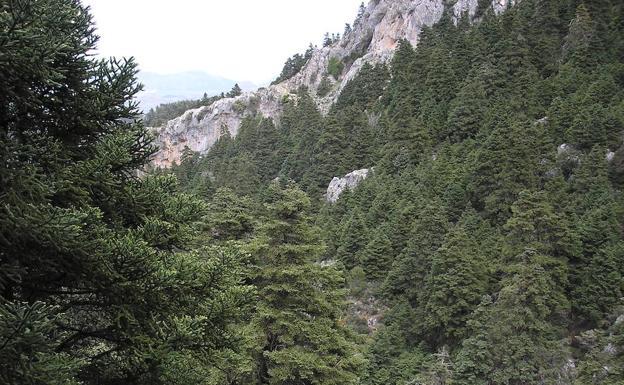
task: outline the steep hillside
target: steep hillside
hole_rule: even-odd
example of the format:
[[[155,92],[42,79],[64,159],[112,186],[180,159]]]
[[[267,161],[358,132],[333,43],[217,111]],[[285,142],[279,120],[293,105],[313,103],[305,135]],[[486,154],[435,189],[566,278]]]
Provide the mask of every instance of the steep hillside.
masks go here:
[[[78,0],[8,0],[0,5],[0,385],[623,385],[624,376],[624,3],[620,0],[523,0],[508,8],[496,1],[375,1],[363,10],[348,36],[292,60],[273,87],[229,98],[189,101],[211,106],[191,111],[170,123],[171,157],[181,161],[168,168],[149,169],[154,150],[146,126],[136,119],[137,67],[133,59],[98,60],[92,55],[97,40],[89,10]],[[154,113],[158,118],[187,105],[183,102]],[[201,152],[185,148],[185,144],[202,145]]]
[[[363,350],[367,363],[358,383],[369,385],[444,384],[487,384],[620,385],[624,376],[624,198],[624,7],[621,1],[524,0],[500,14],[488,5],[475,9],[476,24],[467,17],[458,20],[449,5],[432,27],[423,27],[415,47],[407,41],[398,44],[388,65],[363,65],[326,111],[306,89],[285,100],[278,123],[257,115],[243,120],[236,137],[224,136],[204,155],[187,152],[182,164],[171,169],[189,188],[220,207],[238,208],[233,197],[223,204],[224,190],[260,203],[272,196],[266,186],[298,184],[315,202],[315,218],[327,247],[319,263],[344,269],[350,305],[343,320],[367,338]]]
[[[355,77],[365,63],[373,64],[386,63],[391,59],[399,41],[404,39],[417,46],[422,27],[430,26],[440,20],[447,7],[455,23],[465,14],[473,20],[481,6],[478,0],[458,0],[449,8],[447,0],[373,0],[355,20],[352,29],[339,40],[328,46],[314,49],[309,60],[298,73],[283,82],[236,97],[221,100],[210,106],[187,111],[181,116],[170,121],[162,127],[152,128],[157,136],[157,143],[160,148],[153,162],[156,167],[168,167],[174,162],[179,162],[184,148],[203,153],[207,151],[221,135],[225,126],[233,137],[238,133],[243,117],[258,113],[277,120],[282,113],[284,97],[294,95],[302,87],[308,89],[322,112],[327,112],[347,83]],[[492,8],[496,14],[504,11],[514,1],[504,0],[493,0]],[[326,89],[319,94],[320,85]]]

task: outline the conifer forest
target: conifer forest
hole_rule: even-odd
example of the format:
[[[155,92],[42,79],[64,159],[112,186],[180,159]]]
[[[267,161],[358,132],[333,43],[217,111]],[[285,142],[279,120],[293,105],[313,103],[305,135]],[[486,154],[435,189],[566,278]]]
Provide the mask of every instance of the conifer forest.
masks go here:
[[[90,53],[98,44],[98,32],[89,9],[78,0],[0,0],[0,385],[624,385],[624,3],[620,0],[520,0],[497,12],[489,0],[479,0],[473,13],[452,14],[458,0],[434,0],[445,7],[438,21],[422,28],[416,45],[401,39],[390,60],[364,63],[329,104],[318,103],[360,58],[330,59],[317,90],[302,86],[280,98],[280,118],[264,116],[259,109],[246,112],[235,135],[224,125],[216,142],[203,153],[186,148],[172,167],[156,167],[151,160],[159,149],[154,128],[190,109],[242,97],[238,85],[228,93],[159,107],[144,116],[136,99],[138,63],[132,58],[102,59]],[[274,85],[297,76],[317,51],[340,45],[341,35],[326,36],[327,47],[315,47],[289,58]],[[368,176],[329,202],[326,194],[331,180],[365,168]],[[345,37],[356,33],[367,11],[363,6],[353,27],[345,28]]]

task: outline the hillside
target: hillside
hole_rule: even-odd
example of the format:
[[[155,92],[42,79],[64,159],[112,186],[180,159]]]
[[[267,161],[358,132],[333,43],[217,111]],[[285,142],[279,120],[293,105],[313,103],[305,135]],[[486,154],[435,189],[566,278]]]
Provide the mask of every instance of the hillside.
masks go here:
[[[131,59],[96,60],[92,54],[97,41],[90,12],[77,0],[11,0],[0,4],[0,310],[0,385],[623,385],[624,376],[624,2],[613,0],[524,0],[516,2],[481,0],[374,0],[362,7],[355,22],[340,39],[328,37],[327,45],[290,58],[275,84],[257,91],[188,101],[194,107],[161,127],[145,127],[137,105],[137,64]],[[163,108],[161,117],[188,105],[182,103]]]
[[[212,105],[191,110],[162,126],[154,128],[160,150],[153,162],[156,167],[168,167],[174,162],[179,162],[184,147],[204,154],[221,135],[222,128],[226,126],[231,136],[236,136],[243,118],[258,112],[264,117],[277,118],[283,113],[283,102],[286,97],[295,97],[301,87],[306,87],[323,114],[327,113],[347,83],[355,77],[366,63],[373,65],[389,62],[402,38],[417,46],[421,30],[436,23],[442,17],[445,7],[445,0],[381,0],[371,2],[361,9],[351,28],[337,40],[321,48],[314,47],[307,55],[307,61],[293,75],[278,83],[237,97],[221,100]],[[473,21],[478,19],[479,2],[475,0],[460,0],[449,8],[455,23],[464,15]],[[497,14],[505,10],[509,4],[508,0],[492,0],[492,9]]]
[[[308,88],[287,99],[277,120],[253,114],[243,120],[235,137],[224,135],[204,155],[188,153],[181,164],[172,168],[191,190],[209,197],[224,188],[262,202],[266,184],[293,181],[316,201],[316,223],[320,226],[327,249],[322,260],[343,267],[351,294],[346,319],[355,329],[371,336],[364,351],[368,362],[361,383],[370,384],[588,384],[617,384],[622,382],[624,309],[622,299],[624,265],[622,175],[624,121],[622,5],[616,2],[523,1],[500,14],[486,5],[459,19],[449,6],[436,23],[421,30],[416,47],[406,39],[399,42],[391,61],[365,65],[349,80],[328,110]]]

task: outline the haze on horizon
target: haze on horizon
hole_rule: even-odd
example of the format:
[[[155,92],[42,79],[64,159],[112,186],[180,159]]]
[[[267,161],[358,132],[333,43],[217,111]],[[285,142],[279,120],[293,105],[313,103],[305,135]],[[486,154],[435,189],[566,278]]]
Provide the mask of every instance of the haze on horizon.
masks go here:
[[[320,45],[325,32],[342,33],[346,23],[352,23],[362,0],[267,0],[263,1],[245,0],[214,1],[179,0],[172,2],[141,0],[82,0],[83,4],[90,6],[100,38],[98,45],[98,54],[102,56],[135,56],[141,70],[163,74],[198,71],[242,82],[249,81],[259,84],[266,84],[278,76],[286,59],[296,53],[305,51],[309,43]]]

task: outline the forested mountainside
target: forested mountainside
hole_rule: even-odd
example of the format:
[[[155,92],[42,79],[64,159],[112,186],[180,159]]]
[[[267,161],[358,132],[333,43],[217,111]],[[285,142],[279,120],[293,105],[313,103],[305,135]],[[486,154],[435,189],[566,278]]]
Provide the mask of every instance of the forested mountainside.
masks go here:
[[[387,62],[393,55],[400,41],[405,39],[414,45],[418,43],[422,29],[439,21],[444,13],[456,22],[464,15],[471,19],[478,20],[483,9],[490,8],[497,14],[503,12],[515,0],[461,0],[450,2],[443,0],[377,0],[369,2],[368,6],[362,4],[352,25],[346,25],[343,34],[326,34],[323,47],[310,46],[304,54],[296,54],[287,60],[281,73],[270,86],[232,98],[227,98],[208,105],[189,110],[176,118],[152,128],[156,135],[156,143],[159,148],[152,162],[156,167],[167,167],[179,162],[185,148],[204,154],[227,129],[231,136],[236,136],[244,118],[255,115],[259,115],[276,120],[283,114],[285,100],[295,97],[301,87],[305,87],[323,114],[326,114],[344,88],[366,64],[374,65]]]
[[[453,0],[445,2],[439,21],[421,30],[416,47],[404,39],[388,64],[363,64],[326,112],[321,111],[314,92],[304,86],[280,101],[283,111],[274,119],[249,112],[233,137],[225,126],[207,154],[184,150],[180,163],[169,169],[147,171],[157,151],[136,109],[136,64],[131,60],[95,60],[90,54],[97,40],[89,12],[76,0],[10,0],[0,4],[0,346],[0,384],[130,384],[437,385],[622,384],[624,380],[624,257],[622,188],[624,184],[624,5],[621,1],[523,0],[500,14],[489,1],[479,1],[475,11],[457,19]],[[329,204],[324,193],[332,178],[365,168],[361,177]]]
[[[402,42],[389,66],[365,66],[344,89],[326,116],[322,116],[306,89],[287,101],[279,123],[259,116],[245,118],[235,139],[225,134],[205,156],[187,152],[183,162],[173,170],[185,186],[223,208],[225,189],[261,202],[265,184],[294,181],[312,198],[326,247],[323,260],[336,263],[346,274],[352,305],[347,317],[356,330],[368,332],[367,324],[380,318],[363,351],[367,361],[361,380],[365,384],[469,384],[622,383],[624,310],[622,301],[624,254],[622,239],[624,134],[622,2],[523,1],[497,17],[488,6],[479,9],[476,24],[465,16],[455,25],[449,11],[431,28],[424,28],[417,48]],[[374,175],[331,205],[320,202],[330,180],[354,170],[374,167]]]

